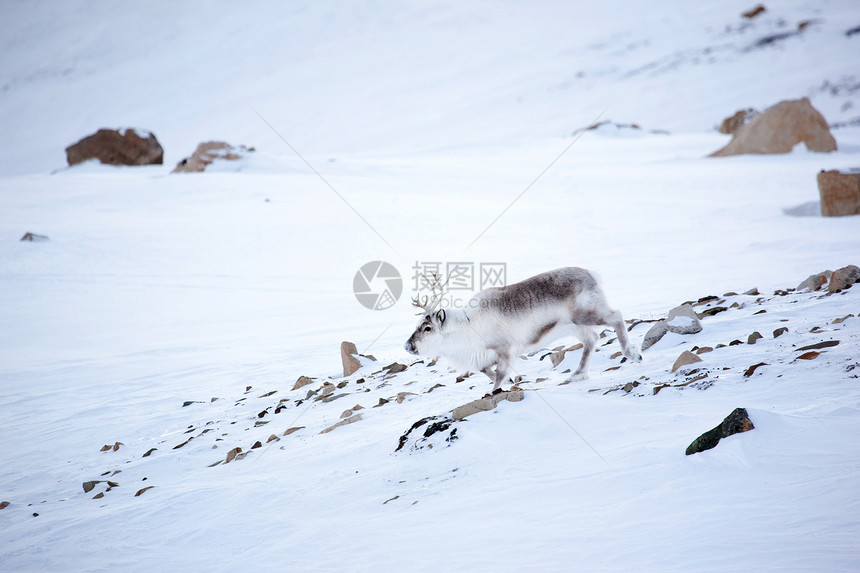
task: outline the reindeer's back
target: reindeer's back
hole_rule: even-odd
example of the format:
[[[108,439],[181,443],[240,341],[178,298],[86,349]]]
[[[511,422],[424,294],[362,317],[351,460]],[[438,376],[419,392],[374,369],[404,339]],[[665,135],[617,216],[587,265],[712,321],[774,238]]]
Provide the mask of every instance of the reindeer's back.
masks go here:
[[[507,286],[489,289],[478,293],[475,298],[480,300],[482,307],[492,310],[493,308],[505,314],[520,314],[532,312],[538,309],[571,300],[583,293],[598,291],[598,282],[588,270],[577,267],[565,267],[543,273]]]

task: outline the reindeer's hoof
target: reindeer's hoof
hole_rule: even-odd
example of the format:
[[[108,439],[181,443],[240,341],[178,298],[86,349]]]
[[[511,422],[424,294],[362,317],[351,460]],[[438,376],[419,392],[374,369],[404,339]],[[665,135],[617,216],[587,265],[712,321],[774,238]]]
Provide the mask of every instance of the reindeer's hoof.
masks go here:
[[[500,387],[492,391],[492,395],[496,395],[502,393],[503,391],[504,390]]]

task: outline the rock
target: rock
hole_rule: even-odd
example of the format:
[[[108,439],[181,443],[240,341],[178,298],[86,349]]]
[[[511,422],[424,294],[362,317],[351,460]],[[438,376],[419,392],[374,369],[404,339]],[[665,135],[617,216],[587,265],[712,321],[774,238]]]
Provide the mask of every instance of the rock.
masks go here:
[[[856,315],[852,314],[847,315],[840,318],[837,318],[832,321],[832,324],[840,324],[842,323],[849,318],[852,318]]]
[[[284,431],[285,432],[281,435],[283,436],[287,436],[300,430],[305,428],[305,426],[301,426],[299,427],[292,427]]]
[[[44,235],[34,234],[36,233],[26,232],[19,241],[41,242],[48,241],[49,237]]]
[[[355,357],[358,353],[355,344],[347,341],[343,341],[341,347],[341,354],[343,366],[343,376],[349,376],[361,368],[361,362]]]
[[[758,331],[756,331],[749,335],[747,343],[750,344],[755,344],[757,340],[764,338]]]
[[[403,364],[395,362],[383,368],[386,372],[385,376],[396,374],[405,371],[407,368],[407,366]]]
[[[241,158],[243,154],[253,151],[253,148],[248,148],[244,146],[234,147],[225,142],[219,141],[201,142],[192,155],[180,161],[171,173],[183,173],[202,172],[211,164],[217,160],[235,161]]]
[[[95,485],[102,482],[98,480],[93,480],[95,481],[88,481],[83,483],[82,486],[85,493],[88,493],[94,489]]]
[[[760,293],[756,287],[753,288],[743,293],[745,295],[756,296],[760,295]]]
[[[359,413],[354,415],[339,422],[321,431],[320,434],[328,433],[339,427],[350,424],[354,423],[362,419],[362,414]]]
[[[4,509],[10,505],[10,502],[6,501],[2,501],[1,503],[0,501],[0,510]]]
[[[799,348],[794,350],[799,352],[811,350],[818,350],[833,347],[839,345],[840,342],[837,340],[830,340],[828,341],[824,341]]]
[[[517,389],[506,392],[502,392],[484,397],[455,408],[452,412],[453,419],[460,420],[477,413],[495,409],[500,402],[507,400],[513,402],[517,402],[524,399],[524,394],[522,390]]]
[[[742,17],[748,19],[752,19],[756,17],[767,10],[764,5],[758,4],[753,8],[742,13]]]
[[[818,172],[817,181],[819,191],[821,208],[821,215],[827,217],[856,215],[860,213],[860,170],[851,170],[847,173],[834,170]]]
[[[135,493],[135,497],[136,497],[141,495],[148,490],[152,489],[156,486],[148,486],[139,490]]]
[[[828,292],[833,293],[849,288],[855,283],[860,281],[860,268],[854,265],[848,265],[848,266],[838,269],[832,273],[828,287]]]
[[[739,110],[733,115],[724,119],[717,131],[721,133],[729,135],[733,134],[742,126],[747,123],[759,113],[751,108],[744,110]]]
[[[402,404],[409,396],[417,396],[417,394],[410,392],[399,392],[396,397],[396,401],[398,404]]]
[[[675,372],[684,366],[699,362],[703,362],[701,358],[695,354],[689,351],[683,351],[675,362],[672,367],[671,372]]]
[[[681,335],[695,334],[702,330],[702,326],[693,307],[689,304],[684,304],[669,311],[666,323],[668,330],[673,333]]]
[[[710,449],[716,446],[721,439],[737,433],[745,432],[754,429],[754,425],[750,419],[745,408],[737,408],[716,427],[698,437],[690,444],[686,450],[686,455],[690,455]]]
[[[425,447],[432,448],[433,444],[429,442],[430,438],[437,434],[444,433],[450,431],[444,441],[450,443],[457,439],[456,432],[456,428],[450,429],[455,421],[453,418],[445,416],[431,416],[422,419],[413,424],[408,431],[399,438],[399,442],[395,452],[402,450],[412,438],[415,442],[408,448],[414,451]],[[413,432],[421,428],[425,428],[420,436],[411,436]]]
[[[822,353],[815,351],[812,351],[802,354],[796,358],[798,359],[803,360],[812,360],[817,358]]]
[[[668,326],[665,320],[660,320],[652,325],[652,327],[646,332],[641,345],[641,350],[644,351],[658,342],[669,330]]]
[[[831,152],[837,150],[836,141],[830,133],[826,120],[811,104],[806,97],[798,100],[783,101],[769,108],[754,118],[750,122],[739,127],[729,144],[709,156],[718,157],[745,154],[765,154],[788,153],[799,143],[803,142],[809,151],[822,152]]]
[[[226,458],[224,463],[229,463],[235,459],[236,459],[238,455],[242,452],[242,447],[236,447],[228,451]]]
[[[776,328],[773,332],[773,337],[776,338],[787,332],[788,332],[788,328],[784,327]]]
[[[565,357],[567,352],[578,350],[583,348],[583,343],[578,343],[569,347],[560,349],[555,351],[550,354],[550,359],[554,368],[558,366],[563,361]]]
[[[67,161],[70,166],[78,164],[91,159],[98,159],[102,164],[119,165],[148,165],[155,164],[159,165],[163,163],[163,149],[153,134],[142,130],[142,137],[133,129],[114,130],[108,129],[100,129],[94,134],[84,138],[66,148]]]
[[[305,376],[300,376],[297,380],[291,390],[295,390],[307,385],[313,384],[313,380],[309,377]]]
[[[821,273],[811,275],[797,286],[796,291],[808,291],[812,292],[818,290],[829,281],[832,271],[827,270]]]
[[[700,313],[697,313],[697,317],[701,320],[702,318],[709,317],[713,316],[719,313],[727,310],[727,308],[722,306],[716,306],[711,308],[706,309]]]
[[[744,372],[744,377],[748,377],[752,375],[759,367],[769,365],[766,363],[762,362],[751,366]]]
[[[715,348],[706,346],[704,347],[699,348],[695,351],[697,355],[700,355],[705,353],[712,352]]]

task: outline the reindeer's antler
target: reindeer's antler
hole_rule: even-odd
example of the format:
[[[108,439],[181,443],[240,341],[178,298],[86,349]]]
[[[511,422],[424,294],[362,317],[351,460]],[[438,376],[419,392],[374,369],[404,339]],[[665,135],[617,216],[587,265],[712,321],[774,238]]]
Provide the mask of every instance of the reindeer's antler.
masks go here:
[[[442,284],[441,279],[437,273],[433,273],[428,276],[427,274],[422,275],[429,285],[431,289],[431,294],[423,297],[417,296],[412,299],[412,305],[422,310],[421,314],[428,314],[433,312],[441,302],[445,293],[445,288],[448,283],[448,279]]]

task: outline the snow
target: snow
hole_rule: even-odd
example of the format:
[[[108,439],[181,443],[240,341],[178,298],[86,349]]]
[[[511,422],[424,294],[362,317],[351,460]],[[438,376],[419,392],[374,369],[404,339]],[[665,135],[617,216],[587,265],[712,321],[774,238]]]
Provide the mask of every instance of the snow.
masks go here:
[[[738,16],[754,3],[630,5],[626,3],[405,3],[389,7],[358,1],[346,3],[139,4],[6,2],[0,10],[0,379],[4,394],[0,429],[0,544],[0,571],[307,570],[713,571],[726,569],[855,571],[860,565],[860,415],[860,286],[828,297],[819,292],[776,295],[814,273],[860,263],[860,217],[817,217],[816,172],[857,166],[860,126],[834,129],[839,152],[817,155],[798,145],[790,155],[705,158],[728,141],[713,128],[736,110],[807,96],[833,125],[857,116],[856,36],[844,36],[860,15],[856,2],[781,2],[751,22]],[[480,374],[458,383],[443,364],[416,363],[401,347],[416,323],[409,301],[415,262],[506,262],[509,283],[559,266],[580,265],[600,275],[610,303],[628,318],[657,319],[681,302],[759,287],[762,296],[736,295],[696,307],[739,305],[702,320],[702,333],[665,335],[638,364],[620,363],[611,333],[592,360],[590,380],[559,386],[580,358],[574,351],[554,370],[543,352],[515,363],[526,398],[457,423],[457,440],[419,451],[394,453],[399,438],[417,421],[479,398],[492,387]],[[65,168],[64,147],[103,127],[132,126],[153,132],[165,149],[165,165],[129,168],[88,163]],[[389,261],[404,275],[404,296],[388,311],[368,311],[352,295],[354,273],[373,259]],[[204,174],[168,174],[200,142],[215,139],[257,150]],[[691,457],[683,449],[737,407],[746,407],[756,428]],[[343,339],[379,359],[344,379],[338,352]],[[331,403],[303,399],[326,382],[346,384]],[[669,372],[682,350],[713,347],[680,373]],[[796,29],[803,20],[816,20],[801,33],[769,46],[752,48],[763,37]],[[799,359],[797,347],[838,339],[812,360]],[[320,435],[356,404],[363,419]],[[386,380],[378,370],[395,361],[410,367]],[[642,127],[577,130],[602,120]],[[316,378],[314,384],[291,391],[300,374]],[[50,237],[47,241],[19,242],[26,231]],[[250,454],[223,464],[234,446]],[[640,344],[648,322],[630,332]],[[87,494],[81,483],[104,480]]]

